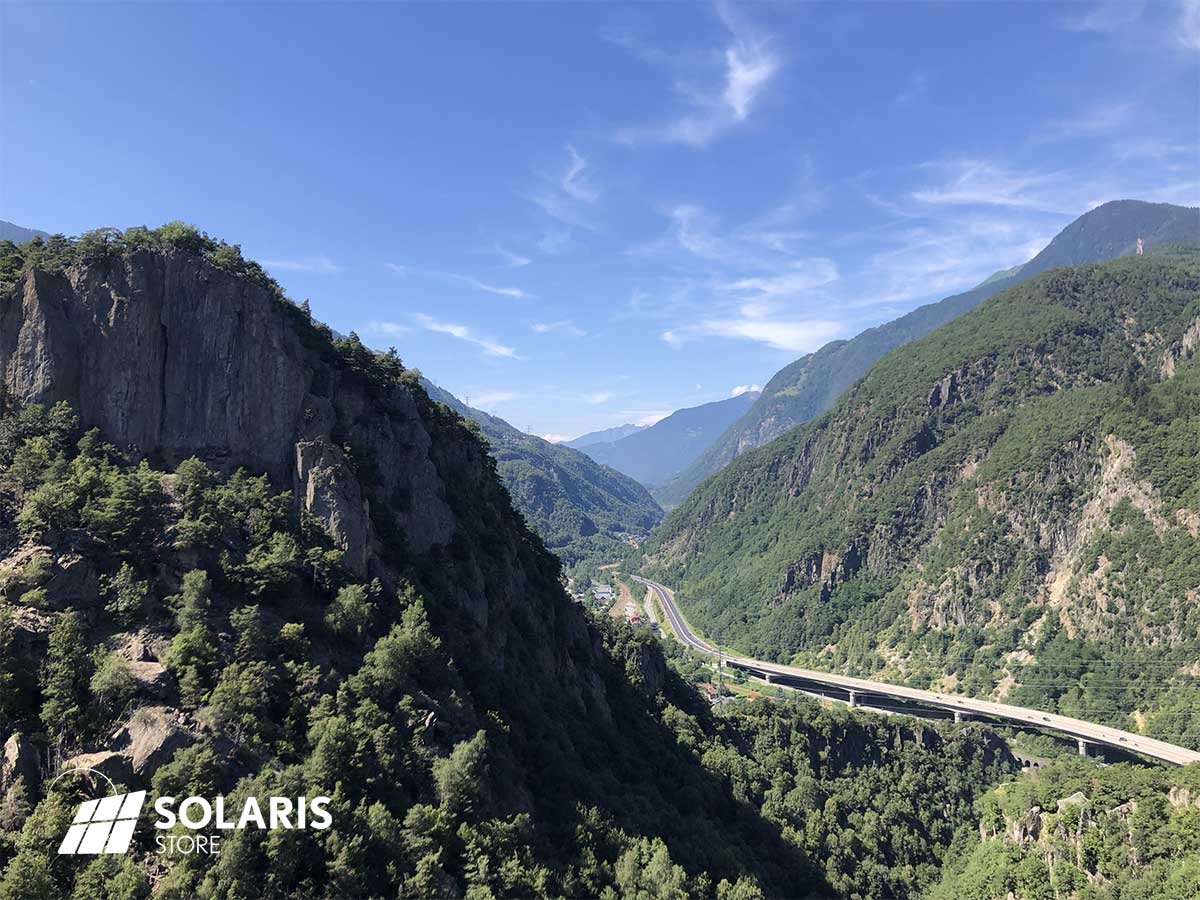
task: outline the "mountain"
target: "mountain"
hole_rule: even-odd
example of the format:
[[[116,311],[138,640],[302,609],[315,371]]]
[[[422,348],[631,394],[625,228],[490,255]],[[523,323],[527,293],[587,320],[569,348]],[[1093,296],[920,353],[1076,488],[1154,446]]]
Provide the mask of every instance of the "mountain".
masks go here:
[[[1185,848],[1194,845],[1193,824],[1200,815],[1200,767],[1165,769],[1124,764],[1098,769],[1075,760],[1062,760],[1039,770],[1035,777],[1022,777],[987,794],[980,803],[981,818],[978,827],[964,833],[948,859],[939,884],[924,896],[929,900],[984,900],[1049,897],[1076,900],[1095,897],[1200,898],[1200,860]]]
[[[451,897],[888,898],[917,895],[933,884],[954,836],[975,825],[975,805],[991,784],[1016,772],[1005,745],[983,725],[935,725],[822,708],[810,700],[728,702],[717,715],[674,667],[694,664],[673,648],[671,667],[651,634],[587,613],[561,591],[558,563],[513,508],[479,428],[429,396],[395,354],[374,353],[352,337],[337,340],[240,251],[179,223],[27,248],[0,288],[0,898],[77,898]],[[152,793],[125,854],[76,855],[57,852],[83,801],[142,789]],[[155,831],[158,799],[224,797],[228,819],[247,827],[195,834],[219,842],[219,853],[155,852],[156,839],[191,837],[189,830]],[[328,798],[329,827],[264,827],[234,812],[269,798]]]
[[[655,485],[667,480],[692,462],[733,422],[740,418],[758,398],[758,392],[746,392],[737,396],[677,411],[649,427],[614,442],[595,444],[582,448],[592,458],[634,478],[644,485]]]
[[[1169,246],[1149,255],[1050,271],[995,296],[971,312],[884,357],[825,414],[737,460],[694,492],[641,548],[645,571],[678,588],[684,612],[706,633],[759,658],[798,659],[817,668],[873,673],[890,680],[997,697],[1200,745],[1195,710],[1199,708],[1200,634],[1196,628],[1200,579],[1200,272],[1200,251]]]
[[[1163,243],[1196,241],[1200,235],[1200,209],[1130,200],[1108,202],[1081,216],[1061,232],[1040,253],[1024,265],[996,273],[974,289],[919,308],[890,323],[869,329],[851,340],[833,342],[781,369],[766,385],[759,400],[686,470],[653,492],[656,498],[667,510],[681,503],[703,480],[718,471],[739,454],[762,445],[829,408],[838,397],[886,353],[954,319],[1002,290],[1050,268],[1109,259],[1134,253],[1139,236],[1147,247]]]
[[[565,446],[580,449],[595,444],[612,443],[642,430],[645,426],[633,424],[625,424],[607,429],[586,433],[572,440],[563,442]]]
[[[586,561],[606,563],[622,557],[628,549],[625,536],[642,537],[661,520],[662,512],[644,487],[626,475],[597,463],[582,452],[520,431],[504,420],[467,406],[444,390],[423,379],[423,385],[430,397],[478,424],[496,459],[497,469],[518,510],[568,569]]]
[[[17,244],[24,243],[36,237],[47,238],[50,234],[34,229],[26,228],[4,220],[0,220],[0,241],[10,241]]]

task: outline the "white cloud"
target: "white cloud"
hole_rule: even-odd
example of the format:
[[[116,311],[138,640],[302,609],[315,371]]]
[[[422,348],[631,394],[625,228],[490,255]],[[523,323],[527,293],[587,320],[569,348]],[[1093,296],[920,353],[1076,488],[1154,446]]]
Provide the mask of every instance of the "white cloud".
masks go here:
[[[470,397],[470,404],[477,408],[484,409],[506,402],[516,399],[520,396],[518,393],[507,391],[487,391]]]
[[[1179,17],[1176,30],[1177,40],[1186,50],[1200,50],[1200,0],[1181,0]]]
[[[598,391],[584,395],[582,399],[587,403],[593,405],[598,405],[608,402],[616,396],[615,392],[609,391]]]
[[[1034,141],[1046,141],[1071,140],[1112,132],[1128,124],[1134,111],[1134,104],[1127,102],[1110,102],[1094,105],[1079,115],[1052,121],[1034,135]]]
[[[586,203],[593,203],[599,198],[599,190],[591,184],[586,173],[588,166],[588,161],[578,152],[574,146],[568,144],[566,147],[569,157],[568,165],[559,182],[561,190],[569,196]]]
[[[574,436],[566,434],[556,433],[545,433],[545,434],[536,435],[551,443],[563,443],[574,439]]]
[[[697,334],[755,341],[776,349],[800,353],[811,352],[841,334],[844,327],[840,322],[812,319],[769,318],[751,315],[732,318],[717,318],[704,320],[694,329]]]
[[[920,99],[926,94],[931,78],[926,72],[918,71],[910,75],[904,87],[898,92],[893,101],[896,106],[905,106],[911,104]]]
[[[527,198],[537,206],[548,216],[567,228],[566,235],[561,234],[562,228],[552,233],[556,236],[543,238],[542,243],[551,243],[552,249],[543,248],[544,252],[552,252],[566,242],[570,235],[570,229],[577,228],[593,231],[597,230],[593,217],[593,208],[602,194],[591,175],[588,160],[572,144],[565,147],[567,157],[565,165],[558,170],[538,172],[538,184]]]
[[[792,264],[790,271],[768,276],[757,276],[744,278],[722,285],[725,290],[768,297],[783,297],[794,296],[824,285],[830,284],[838,279],[837,265],[831,260],[824,258],[798,260]]]
[[[644,414],[633,423],[643,427],[651,426],[672,414],[675,410],[657,410]]]
[[[388,321],[376,321],[369,322],[366,329],[368,333],[376,333],[394,336],[404,335],[412,332],[409,327],[402,324]]]
[[[448,335],[460,340],[474,344],[482,348],[487,355],[517,359],[521,358],[512,347],[507,346],[489,338],[475,334],[468,326],[457,324],[440,322],[425,314],[413,314],[413,319],[424,328],[429,331]]]
[[[675,88],[687,101],[689,109],[666,123],[628,126],[618,129],[615,136],[618,141],[632,145],[644,143],[680,143],[698,147],[705,146],[720,135],[748,119],[760,95],[782,66],[782,60],[772,49],[768,40],[754,33],[742,23],[736,21],[727,7],[717,7],[730,39],[720,54],[719,72],[711,63],[706,72],[692,72],[676,76]],[[644,45],[635,45],[627,39],[620,42],[647,61],[678,69],[683,61],[679,58],[662,51],[645,52]]]
[[[762,391],[762,386],[757,384],[751,385],[738,385],[732,388],[729,393],[729,397],[732,398],[740,396],[743,394],[752,392],[757,393]]]
[[[533,331],[539,334],[560,334],[567,337],[582,337],[586,335],[586,332],[567,319],[561,321],[542,323],[535,323],[531,326]]]
[[[960,159],[941,163],[927,164],[926,168],[935,168],[946,174],[948,181],[912,192],[912,198],[922,203],[932,205],[988,205],[1068,214],[1073,210],[1064,207],[1060,187],[1069,180],[1063,173],[1034,173],[1014,171],[985,160]]]
[[[530,258],[509,250],[499,244],[495,244],[493,250],[505,260],[505,265],[509,268],[520,268],[529,265],[532,261]]]
[[[544,253],[552,256],[559,253],[570,244],[571,236],[571,229],[564,227],[556,227],[547,229],[537,243],[537,248]]]
[[[1085,12],[1059,19],[1059,26],[1070,30],[1103,33],[1125,42],[1138,33],[1151,34],[1159,43],[1190,51],[1200,50],[1200,0],[1176,0],[1151,4],[1143,0],[1099,0],[1093,4],[1084,7]]]
[[[325,256],[313,256],[295,259],[277,259],[263,260],[261,264],[269,270],[322,274],[337,274],[344,271],[344,267]]]
[[[1131,24],[1139,19],[1145,6],[1144,0],[1100,0],[1082,12],[1062,19],[1060,23],[1065,29],[1079,31],[1113,32]]]
[[[761,44],[747,44],[740,41],[726,50],[726,84],[723,98],[726,104],[733,112],[736,120],[740,122],[748,116],[757,95],[778,70],[780,61]]]
[[[532,299],[536,296],[519,288],[492,285],[470,276],[446,271],[405,266],[389,262],[384,265],[397,274],[406,276],[410,273],[424,274],[459,282],[481,291],[516,299]]]

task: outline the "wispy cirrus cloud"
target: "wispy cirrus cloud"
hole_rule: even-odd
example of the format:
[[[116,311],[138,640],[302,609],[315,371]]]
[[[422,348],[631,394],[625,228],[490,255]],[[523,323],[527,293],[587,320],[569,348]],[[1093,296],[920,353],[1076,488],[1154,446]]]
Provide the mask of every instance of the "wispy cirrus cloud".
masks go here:
[[[916,102],[925,96],[933,79],[927,71],[919,70],[911,74],[901,89],[892,100],[896,106],[907,106]]]
[[[400,275],[405,276],[414,273],[432,276],[465,284],[477,290],[516,299],[533,299],[535,295],[517,287],[499,286],[487,283],[471,276],[441,270],[429,269],[407,266],[388,262],[383,264],[390,270]]]
[[[499,390],[490,390],[477,394],[470,395],[470,405],[485,410],[519,398],[521,396],[518,392]]]
[[[696,204],[681,204],[667,211],[668,232],[652,242],[630,252],[669,263],[681,273],[675,281],[662,280],[666,295],[647,292],[644,303],[636,294],[631,305],[635,312],[671,318],[671,324],[660,333],[660,338],[675,349],[698,339],[714,337],[757,342],[776,350],[807,353],[841,333],[844,327],[819,309],[820,302],[840,277],[838,267],[830,258],[799,255],[808,249],[811,237],[799,223],[820,205],[790,200],[740,225],[725,228],[718,217]]]
[[[729,38],[720,51],[705,53],[705,63],[699,67],[692,65],[688,57],[654,48],[627,35],[609,36],[613,41],[629,49],[645,61],[668,68],[672,72],[674,89],[686,107],[666,122],[625,126],[615,130],[614,137],[619,142],[631,145],[647,143],[679,143],[701,148],[749,118],[760,96],[782,67],[782,59],[768,38],[758,33],[736,15],[727,4],[718,4],[717,11]]]
[[[339,274],[345,269],[328,257],[322,255],[314,256],[288,259],[282,258],[263,260],[261,264],[269,270],[303,273],[324,274]]]
[[[574,145],[566,144],[566,160],[555,169],[538,171],[536,186],[527,194],[527,198],[548,216],[561,226],[557,229],[560,245],[570,238],[570,229],[597,230],[592,208],[600,198],[602,192],[596,181],[588,159],[579,152]],[[567,233],[562,236],[563,226],[567,229]],[[544,252],[551,252],[543,246]]]
[[[593,405],[599,405],[607,402],[613,399],[617,396],[615,392],[608,390],[602,390],[583,395],[584,402]]]
[[[1200,49],[1200,0],[1162,0],[1152,4],[1142,0],[1098,0],[1093,3],[1079,5],[1077,13],[1059,18],[1058,24],[1067,30],[1093,32],[1126,41],[1132,35],[1147,35],[1162,46],[1191,51]]]
[[[830,320],[782,317],[775,315],[764,315],[752,308],[732,317],[703,319],[698,322],[666,330],[660,335],[663,341],[676,348],[698,337],[710,336],[754,341],[775,349],[797,353],[812,352],[843,333],[845,329],[844,323]]]
[[[956,206],[982,208],[987,207],[1074,217],[1107,201],[1126,198],[1178,203],[1194,203],[1200,182],[1192,166],[1188,171],[1191,176],[1173,180],[1164,179],[1161,172],[1121,166],[1106,158],[1093,162],[1084,172],[1019,168],[995,160],[951,159],[926,163],[917,168],[935,175],[925,186],[911,192],[908,197],[924,209],[917,214],[928,214],[931,208]],[[1119,160],[1118,142],[1112,145],[1109,156]]]
[[[476,334],[469,326],[437,320],[427,314],[417,313],[412,316],[413,320],[421,327],[428,331],[447,335],[480,347],[486,355],[516,359],[521,359],[514,348],[503,344],[486,336]]]
[[[1036,142],[1047,142],[1088,138],[1114,132],[1130,123],[1136,106],[1128,101],[1111,101],[1094,105],[1078,115],[1050,121],[1042,128],[1035,132],[1032,139]]]
[[[391,336],[401,336],[411,333],[411,328],[403,324],[389,321],[385,321],[373,320],[368,324],[366,329],[368,333],[384,334]]]
[[[532,262],[531,258],[509,250],[499,244],[495,244],[493,249],[504,261],[505,266],[509,268],[521,268],[528,265]]]
[[[558,321],[534,323],[531,327],[534,332],[540,334],[556,334],[568,337],[577,338],[586,336],[587,332],[567,319]]]
[[[1065,29],[1076,31],[1112,32],[1126,27],[1140,18],[1146,5],[1144,0],[1100,0],[1092,4],[1078,4],[1076,13],[1060,18],[1059,23]]]
[[[1187,50],[1200,50],[1200,0],[1181,0],[1176,35],[1178,43]]]
[[[925,164],[924,168],[936,171],[939,177],[937,182],[913,191],[910,198],[927,205],[994,206],[1069,214],[1073,210],[1062,195],[1062,186],[1073,181],[1066,172],[1035,172],[1014,170],[988,160],[972,159],[956,159]]]

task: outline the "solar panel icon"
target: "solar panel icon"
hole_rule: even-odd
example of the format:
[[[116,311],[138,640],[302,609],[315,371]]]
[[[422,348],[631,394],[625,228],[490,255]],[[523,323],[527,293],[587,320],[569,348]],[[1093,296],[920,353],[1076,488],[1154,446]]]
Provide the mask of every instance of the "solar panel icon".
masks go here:
[[[96,800],[89,800],[81,804],[58,850],[58,854],[69,855],[119,854],[126,852],[132,839],[138,816],[145,799],[146,790],[131,793],[114,795]]]

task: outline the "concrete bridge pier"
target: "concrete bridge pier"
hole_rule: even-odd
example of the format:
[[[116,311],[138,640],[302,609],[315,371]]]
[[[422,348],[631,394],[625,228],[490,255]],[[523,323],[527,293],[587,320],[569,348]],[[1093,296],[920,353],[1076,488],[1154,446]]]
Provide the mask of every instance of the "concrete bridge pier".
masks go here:
[[[960,724],[965,720],[969,719],[969,715],[964,712],[959,710],[955,710],[953,714],[955,724]]]
[[[848,704],[850,708],[855,708],[858,704],[858,692],[851,689],[848,693],[849,695]]]
[[[1077,739],[1078,750],[1078,754],[1085,757],[1089,755],[1089,751],[1090,743],[1082,738]]]
[[[769,685],[775,683],[774,677],[770,672],[764,674],[765,682]]]

